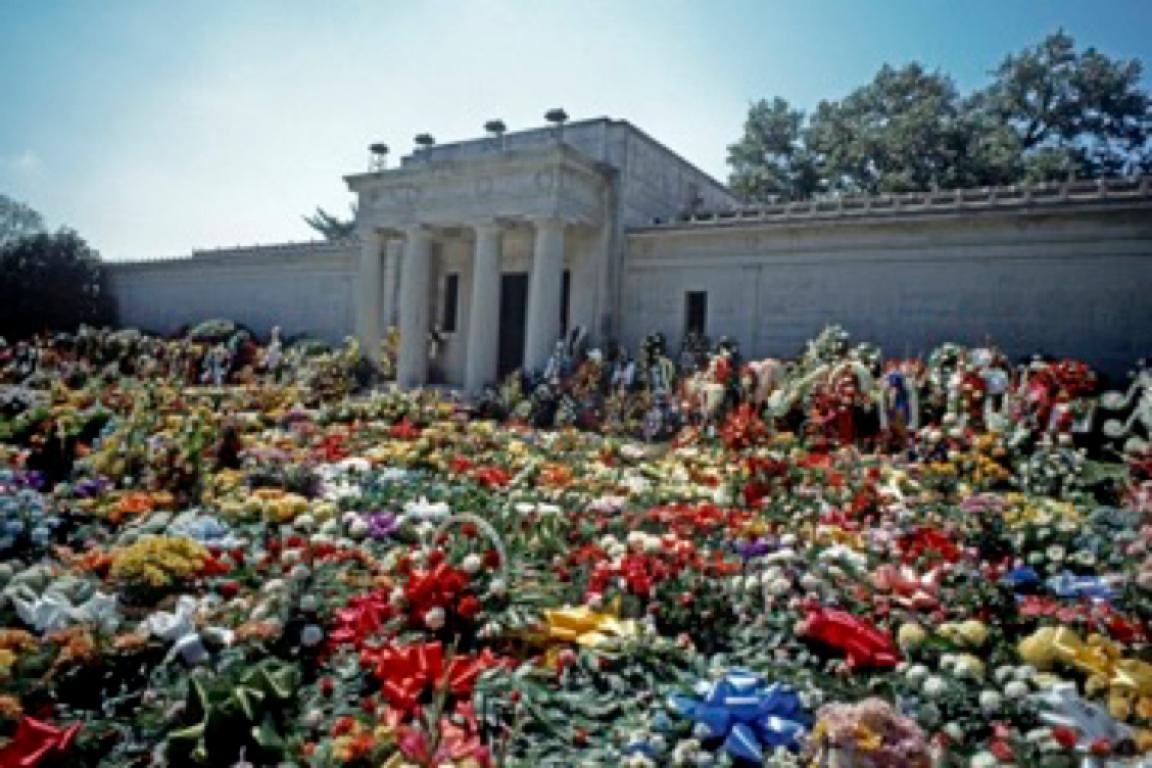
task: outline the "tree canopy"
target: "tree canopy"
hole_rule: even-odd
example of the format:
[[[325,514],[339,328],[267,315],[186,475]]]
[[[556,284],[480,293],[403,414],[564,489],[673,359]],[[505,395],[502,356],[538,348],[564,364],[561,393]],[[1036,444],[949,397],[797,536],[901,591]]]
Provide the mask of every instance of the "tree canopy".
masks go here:
[[[44,232],[45,224],[41,215],[29,206],[0,193],[0,246],[21,237]]]
[[[42,331],[75,331],[81,324],[100,325],[111,323],[114,318],[114,303],[108,290],[99,254],[72,230],[62,229],[54,233],[46,233],[42,217],[29,207],[0,195],[0,336],[11,340],[24,338]]]
[[[986,87],[964,96],[945,73],[926,71],[920,64],[882,67],[872,81],[836,101],[821,101],[810,115],[779,97],[752,103],[740,139],[729,147],[730,183],[735,192],[751,201],[801,200],[819,196],[859,193],[870,194],[1125,175],[1152,171],[1152,96],[1141,86],[1142,66],[1138,60],[1115,60],[1094,49],[1078,51],[1072,38],[1059,31],[1038,44],[1003,59]]]

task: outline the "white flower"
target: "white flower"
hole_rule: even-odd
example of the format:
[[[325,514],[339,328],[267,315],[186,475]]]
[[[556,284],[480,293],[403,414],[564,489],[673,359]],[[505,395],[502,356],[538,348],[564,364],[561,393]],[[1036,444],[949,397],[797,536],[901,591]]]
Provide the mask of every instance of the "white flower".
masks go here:
[[[993,679],[998,683],[1003,683],[1012,678],[1015,672],[1014,666],[1005,665],[996,668],[993,675]]]
[[[909,681],[909,682],[916,683],[921,681],[928,677],[929,671],[927,667],[921,664],[911,665],[907,670],[906,677]]]
[[[990,752],[986,751],[982,751],[975,754],[971,759],[969,764],[971,768],[995,768],[1000,764],[999,759]]]
[[[986,714],[993,714],[999,711],[1003,703],[1003,699],[999,693],[993,690],[983,690],[979,695],[979,704],[982,710]]]
[[[447,503],[443,502],[438,502],[434,503],[430,502],[424,497],[418,498],[420,499],[407,502],[404,507],[404,513],[406,517],[418,520],[437,520],[448,516],[451,511]]]
[[[440,629],[444,626],[446,619],[446,615],[443,608],[438,606],[432,608],[425,612],[424,617],[425,626],[432,631],[436,631]]]
[[[349,527],[349,535],[355,539],[362,539],[370,532],[370,525],[366,519],[359,517],[353,521]]]
[[[780,596],[785,594],[790,591],[792,586],[790,581],[785,577],[780,577],[769,585],[767,589],[770,595]]]
[[[947,684],[944,679],[937,676],[931,676],[923,681],[922,691],[925,696],[929,698],[937,698],[943,695],[947,690]]]
[[[964,729],[957,723],[953,721],[944,726],[944,731],[952,741],[959,743],[964,742]]]
[[[1036,670],[1032,665],[1025,664],[1018,667],[1016,667],[1013,674],[1016,679],[1022,681],[1028,681],[1033,680],[1036,674]]]
[[[466,556],[462,562],[462,569],[469,574],[476,574],[483,568],[483,560],[479,554],[471,553]]]
[[[811,592],[818,590],[822,583],[818,576],[811,573],[805,573],[800,580],[801,585],[806,591]]]
[[[1029,688],[1027,684],[1018,680],[1014,680],[1006,685],[1004,689],[1005,696],[1011,699],[1021,699],[1027,696],[1029,692]]]
[[[1048,559],[1053,562],[1062,562],[1066,555],[1066,550],[1061,545],[1055,545],[1047,547],[1046,554]]]
[[[671,755],[672,763],[675,766],[688,766],[693,764],[697,755],[700,750],[700,742],[695,739],[688,739],[678,742]]]

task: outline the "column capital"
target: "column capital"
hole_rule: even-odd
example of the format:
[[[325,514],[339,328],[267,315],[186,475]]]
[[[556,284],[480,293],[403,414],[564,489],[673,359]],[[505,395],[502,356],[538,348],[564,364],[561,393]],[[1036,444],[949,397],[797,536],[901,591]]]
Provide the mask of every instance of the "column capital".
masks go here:
[[[364,243],[382,243],[386,240],[388,236],[386,232],[374,226],[368,225],[364,225],[356,227],[356,236]]]
[[[404,236],[409,239],[421,239],[431,237],[432,233],[431,225],[425,223],[417,223],[408,225],[402,228]]]
[[[486,233],[499,233],[507,228],[507,222],[499,218],[493,217],[473,219],[465,222],[465,226],[471,229],[477,234]]]
[[[565,217],[553,214],[539,215],[529,216],[528,220],[532,225],[538,229],[561,228],[568,226],[571,222]]]

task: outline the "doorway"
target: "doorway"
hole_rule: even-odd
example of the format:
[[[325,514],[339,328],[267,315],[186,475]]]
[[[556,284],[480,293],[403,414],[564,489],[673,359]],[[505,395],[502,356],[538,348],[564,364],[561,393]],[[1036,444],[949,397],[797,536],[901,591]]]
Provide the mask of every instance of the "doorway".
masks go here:
[[[524,350],[528,285],[528,272],[504,273],[501,278],[501,285],[498,366],[498,377],[501,379],[522,366]]]

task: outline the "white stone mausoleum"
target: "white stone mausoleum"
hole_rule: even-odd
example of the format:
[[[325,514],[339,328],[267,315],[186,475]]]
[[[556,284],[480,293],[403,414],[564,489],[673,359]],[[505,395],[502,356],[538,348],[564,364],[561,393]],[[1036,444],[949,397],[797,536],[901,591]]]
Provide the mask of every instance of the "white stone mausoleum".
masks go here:
[[[1012,356],[1038,352],[1082,358],[1115,375],[1152,350],[1152,178],[941,192],[745,207],[720,183],[626,121],[597,119],[449,144],[424,146],[393,167],[345,178],[358,200],[357,237],[348,240],[201,251],[186,257],[109,264],[122,323],[166,334],[209,317],[228,317],[264,334],[277,324],[289,335],[309,335],[336,341],[352,333],[373,350],[390,325],[400,330],[398,378],[401,385],[444,384],[474,390],[517,367],[541,368],[566,330],[583,325],[596,345],[615,339],[633,349],[651,331],[662,331],[674,351],[689,330],[736,339],[747,357],[792,356],[828,323],[842,323],[857,338],[879,344],[888,356],[913,356],[943,341],[997,344]]]

